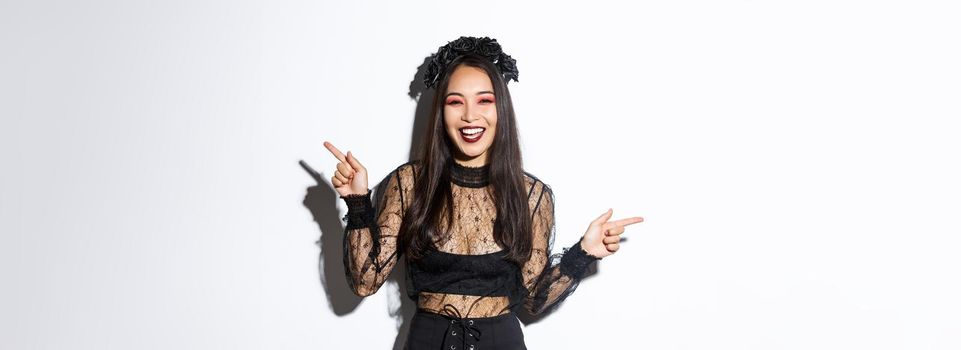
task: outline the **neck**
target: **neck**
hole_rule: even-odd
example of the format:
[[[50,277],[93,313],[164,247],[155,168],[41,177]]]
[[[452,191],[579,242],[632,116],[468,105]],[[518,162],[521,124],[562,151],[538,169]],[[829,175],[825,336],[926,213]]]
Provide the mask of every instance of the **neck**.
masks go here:
[[[488,164],[488,158],[485,153],[481,155],[465,160],[458,158],[457,156],[453,157],[453,161],[457,163],[462,166],[471,167],[480,167],[484,166]]]
[[[466,165],[456,161],[452,161],[449,169],[450,171],[451,181],[460,186],[465,187],[474,187],[474,188],[487,186],[489,183],[489,171],[490,167],[489,163],[476,166]]]

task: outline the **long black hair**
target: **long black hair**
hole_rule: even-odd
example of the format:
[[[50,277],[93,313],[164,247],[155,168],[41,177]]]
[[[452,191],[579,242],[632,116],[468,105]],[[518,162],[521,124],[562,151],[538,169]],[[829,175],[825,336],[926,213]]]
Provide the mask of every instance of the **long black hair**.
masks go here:
[[[399,230],[398,250],[407,254],[409,259],[420,259],[429,249],[435,249],[432,243],[445,237],[439,225],[443,208],[446,208],[446,223],[453,223],[453,200],[449,170],[454,161],[452,153],[457,146],[447,135],[443,112],[446,92],[453,72],[458,66],[463,65],[479,68],[486,72],[493,85],[497,118],[494,140],[488,151],[489,177],[492,191],[491,196],[496,209],[496,217],[493,229],[494,240],[506,251],[506,259],[521,265],[530,258],[532,247],[532,227],[530,209],[527,198],[525,177],[513,105],[506,82],[495,66],[487,59],[470,53],[455,58],[447,67],[446,73],[436,86],[426,137],[423,141],[419,162],[420,168],[415,179],[411,203]]]

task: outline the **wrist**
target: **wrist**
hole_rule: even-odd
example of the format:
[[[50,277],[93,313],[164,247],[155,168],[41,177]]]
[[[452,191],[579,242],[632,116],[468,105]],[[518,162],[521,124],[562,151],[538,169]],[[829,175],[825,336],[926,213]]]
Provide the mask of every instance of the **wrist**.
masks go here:
[[[560,263],[560,270],[561,274],[577,278],[582,277],[592,263],[601,259],[588,253],[582,246],[583,238],[570,248],[565,251]]]
[[[602,259],[602,258],[595,255],[590,252],[586,249],[584,247],[584,242],[583,238],[574,246],[584,252],[583,253],[583,254],[596,260],[598,260]]]
[[[365,194],[352,194],[339,197],[345,201],[347,208],[347,214],[342,218],[347,224],[345,229],[349,230],[354,228],[367,227],[373,222],[373,206],[371,200],[371,191],[368,190]]]

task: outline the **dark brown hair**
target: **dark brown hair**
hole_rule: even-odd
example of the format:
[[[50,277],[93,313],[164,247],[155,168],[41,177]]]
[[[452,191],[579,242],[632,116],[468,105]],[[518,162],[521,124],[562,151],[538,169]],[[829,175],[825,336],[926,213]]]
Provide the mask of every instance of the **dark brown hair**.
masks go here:
[[[398,249],[412,259],[420,259],[429,249],[435,249],[432,243],[445,235],[440,230],[441,209],[446,207],[447,223],[453,223],[453,201],[449,171],[456,145],[448,137],[443,115],[445,96],[453,70],[461,65],[479,68],[485,71],[490,79],[494,90],[497,119],[494,139],[488,151],[490,182],[493,202],[496,207],[496,217],[493,229],[494,239],[507,253],[505,258],[521,265],[530,258],[532,247],[532,226],[521,154],[514,110],[507,84],[497,69],[489,60],[475,54],[465,54],[452,61],[448,66],[448,71],[436,87],[428,123],[427,137],[423,141],[419,162],[421,166],[415,179],[411,204],[399,231]]]

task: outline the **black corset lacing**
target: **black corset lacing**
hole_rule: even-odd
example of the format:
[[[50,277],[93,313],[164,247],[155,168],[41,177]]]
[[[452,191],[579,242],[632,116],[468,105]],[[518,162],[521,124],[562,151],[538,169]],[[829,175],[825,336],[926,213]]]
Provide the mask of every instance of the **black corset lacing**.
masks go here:
[[[487,293],[474,301],[468,309],[467,313],[462,316],[457,308],[450,303],[446,303],[440,313],[451,321],[446,330],[442,347],[446,342],[449,335],[457,335],[455,327],[460,327],[462,337],[462,349],[468,350],[468,335],[474,338],[475,342],[479,341],[482,333],[480,329],[474,326],[474,320],[467,318],[478,301],[488,296],[501,287],[504,283],[502,279],[497,288],[492,289]]]
[[[467,335],[472,337],[478,342],[482,333],[480,329],[474,326],[474,320],[468,319],[466,317],[462,317],[457,308],[450,304],[445,304],[444,308],[442,311],[444,316],[450,319],[451,322],[445,331],[444,344],[446,344],[447,335],[456,335],[456,329],[452,330],[455,327],[460,327],[462,334],[462,349],[467,349]]]

